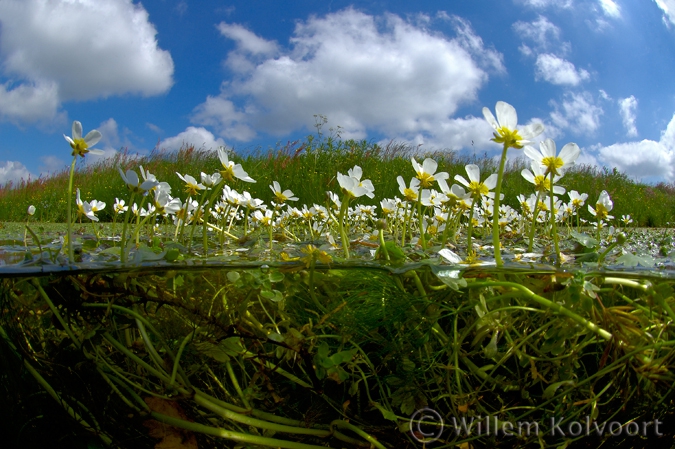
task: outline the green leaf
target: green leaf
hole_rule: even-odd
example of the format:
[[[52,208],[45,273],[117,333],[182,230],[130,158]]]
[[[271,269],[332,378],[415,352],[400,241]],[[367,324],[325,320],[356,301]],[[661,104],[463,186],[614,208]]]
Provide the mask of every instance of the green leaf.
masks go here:
[[[638,266],[647,267],[653,267],[655,263],[655,259],[650,256],[646,255],[642,256],[638,256],[630,253],[626,253],[618,258],[616,261],[617,264],[622,264],[626,267],[634,267]]]
[[[594,238],[585,233],[581,233],[573,231],[569,234],[572,238],[582,245],[588,248],[594,248],[598,246],[598,241]]]
[[[210,342],[205,341],[196,343],[194,345],[198,352],[219,362],[224,363],[229,361],[230,357],[225,349],[218,345],[216,345]]]
[[[432,271],[442,282],[453,290],[458,291],[462,288],[467,287],[467,282],[462,276],[462,270],[454,269],[444,269],[438,266],[432,266]]]
[[[241,275],[236,271],[229,271],[226,276],[231,283],[235,283],[236,282],[240,279]]]
[[[542,397],[545,399],[549,399],[554,396],[558,388],[564,385],[565,386],[574,386],[574,382],[570,380],[564,380],[566,381],[562,381],[554,383],[548,386],[545,390]]]
[[[268,277],[270,282],[275,283],[283,281],[285,277],[284,274],[277,270],[274,270],[269,273]]]

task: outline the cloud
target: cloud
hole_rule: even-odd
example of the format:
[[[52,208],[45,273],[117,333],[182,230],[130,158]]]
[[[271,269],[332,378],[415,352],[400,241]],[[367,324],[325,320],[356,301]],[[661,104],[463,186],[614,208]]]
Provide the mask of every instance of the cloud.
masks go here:
[[[502,55],[487,48],[465,20],[441,14],[432,20],[450,20],[455,27],[456,37],[452,39],[427,29],[429,21],[417,20],[412,24],[393,14],[374,17],[350,8],[323,16],[312,16],[304,22],[298,22],[287,49],[249,33],[239,25],[222,24],[218,27],[238,42],[235,50],[228,54],[226,63],[238,75],[234,80],[222,83],[220,94],[207,97],[205,102],[195,108],[192,118],[194,124],[214,127],[220,136],[246,142],[256,136],[256,130],[275,135],[282,135],[304,128],[312,128],[314,114],[325,115],[332,124],[341,126],[344,138],[364,138],[368,129],[410,139],[420,134],[433,139],[461,105],[475,101],[479,90],[487,80],[489,71],[503,72]]]
[[[638,133],[635,124],[636,117],[635,116],[635,111],[637,107],[637,99],[631,95],[630,97],[618,100],[619,107],[623,122],[624,127],[626,128],[627,136],[631,137],[635,137]]]
[[[535,65],[535,73],[536,79],[542,79],[556,85],[568,85],[575,86],[590,78],[588,71],[581,69],[577,70],[574,65],[568,61],[551,54],[546,53],[538,55]]]
[[[617,143],[606,147],[601,147],[598,151],[598,159],[606,165],[616,167],[630,176],[643,177],[654,179],[664,178],[671,182],[675,181],[675,115],[673,115],[666,129],[662,133],[659,141],[655,141],[646,139],[638,142]]]
[[[45,122],[54,121],[58,118],[66,119],[60,115],[57,111],[59,105],[58,90],[57,84],[53,82],[32,82],[21,84],[15,87],[9,81],[3,85],[0,85],[0,118],[11,122],[17,124],[28,122]]]
[[[611,0],[599,0],[600,5],[605,15],[613,18],[617,18],[621,17],[621,12],[620,8],[615,1]]]
[[[10,181],[15,184],[23,179],[26,180],[30,179],[35,178],[21,162],[15,161],[7,161],[3,162],[0,162],[0,184],[5,184]]]
[[[671,24],[675,24],[675,0],[654,0],[657,5],[664,13],[663,17],[663,21],[666,26],[670,26]]]
[[[591,134],[596,131],[600,123],[600,117],[604,112],[600,106],[595,105],[592,96],[587,92],[576,93],[568,92],[564,94],[562,104],[553,100],[549,103],[553,106],[553,111],[550,115],[553,124],[560,128],[569,130],[573,133],[578,135],[586,133]]]
[[[169,53],[158,47],[155,28],[149,21],[148,13],[140,3],[135,4],[130,0],[113,0],[99,1],[87,0],[60,2],[37,0],[5,0],[0,3],[0,66],[6,81],[0,88],[0,118],[17,123],[26,123],[49,120],[58,116],[60,105],[66,101],[79,101],[124,94],[156,95],[167,91],[173,83],[173,62]]]
[[[563,9],[567,9],[573,7],[573,0],[521,0],[525,5],[540,9],[542,8],[555,7]]]
[[[513,24],[514,30],[521,40],[529,40],[535,44],[535,48],[539,51],[549,51],[554,44],[565,53],[570,45],[566,43],[560,44],[560,29],[555,25],[549,21],[546,17],[539,15],[537,19],[531,22],[518,21]]]
[[[216,150],[218,146],[225,146],[225,142],[221,138],[217,138],[209,131],[201,127],[194,127],[190,126],[184,131],[175,136],[167,138],[160,142],[159,147],[161,150],[176,151],[185,146],[191,145],[198,149]]]
[[[64,160],[56,156],[51,155],[39,157],[42,164],[37,168],[40,172],[40,176],[46,177],[60,172],[68,168],[68,163]]]

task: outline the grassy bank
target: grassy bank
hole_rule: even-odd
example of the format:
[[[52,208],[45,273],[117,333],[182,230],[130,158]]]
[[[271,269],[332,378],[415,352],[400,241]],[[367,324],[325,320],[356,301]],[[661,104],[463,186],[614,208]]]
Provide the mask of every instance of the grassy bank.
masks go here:
[[[441,151],[433,153],[419,153],[415,147],[393,142],[384,147],[367,141],[342,140],[326,137],[307,136],[306,140],[291,142],[284,146],[258,151],[246,156],[233,154],[232,159],[241,164],[257,184],[239,182],[231,187],[250,192],[252,196],[269,202],[273,195],[268,186],[274,181],[278,181],[284,189],[291,189],[299,199],[297,206],[326,203],[326,190],[340,191],[335,172],[345,173],[355,165],[362,166],[364,174],[374,183],[378,199],[400,196],[396,178],[400,174],[408,181],[414,174],[409,159],[414,155],[419,161],[428,156],[439,162],[439,171],[447,171],[450,175],[450,185],[455,174],[466,175],[464,165],[471,163],[479,165],[483,174],[497,172],[497,164],[493,159],[462,156],[453,151]],[[186,147],[177,152],[154,152],[147,156],[138,157],[122,151],[115,157],[91,165],[78,167],[73,185],[80,188],[84,200],[96,199],[107,204],[105,209],[97,214],[101,221],[112,221],[112,206],[116,197],[127,200],[128,194],[117,169],[137,169],[140,164],[162,181],[169,182],[175,196],[186,196],[182,193],[184,184],[175,173],[198,175],[200,171],[210,174],[222,168],[214,151]],[[601,169],[581,164],[569,171],[561,181],[565,188],[590,195],[586,204],[594,205],[601,190],[607,190],[614,203],[613,215],[618,218],[629,213],[637,226],[663,227],[675,221],[675,185],[662,183],[652,186],[635,182],[616,170]],[[65,222],[68,170],[64,170],[49,177],[0,186],[0,221],[21,221],[25,219],[28,205],[35,205],[37,209],[35,219],[44,222]],[[522,169],[528,167],[524,162],[516,161],[508,164],[503,183],[504,202],[519,210],[517,195],[521,193],[529,195],[534,189],[520,174]],[[592,219],[585,207],[581,212],[583,218]],[[561,200],[567,201],[567,194]]]

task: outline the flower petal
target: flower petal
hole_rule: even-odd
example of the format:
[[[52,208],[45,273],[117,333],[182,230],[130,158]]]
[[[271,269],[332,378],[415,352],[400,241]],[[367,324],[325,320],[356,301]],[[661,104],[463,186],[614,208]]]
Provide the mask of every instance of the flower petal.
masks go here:
[[[473,164],[469,164],[465,166],[465,168],[467,173],[470,181],[480,182],[480,169],[477,165]]]
[[[483,107],[483,115],[487,122],[496,130],[500,127],[497,121],[491,111],[487,107]]]
[[[74,121],[72,125],[72,136],[73,140],[82,138],[82,124],[78,121]]]
[[[498,101],[495,108],[496,112],[497,119],[499,123],[500,127],[504,127],[512,130],[516,129],[517,125],[517,114],[515,108],[511,105],[507,103],[502,101]]]

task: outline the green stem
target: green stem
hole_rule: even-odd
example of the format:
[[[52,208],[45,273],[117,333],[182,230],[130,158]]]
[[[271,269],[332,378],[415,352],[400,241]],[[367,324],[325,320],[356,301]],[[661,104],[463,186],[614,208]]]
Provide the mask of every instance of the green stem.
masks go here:
[[[39,292],[44,301],[47,303],[50,309],[61,325],[64,329],[67,334],[78,348],[81,346],[81,343],[70,328],[70,327],[63,318],[53,303],[40,284],[37,278],[33,278],[32,283]]]
[[[550,177],[550,215],[551,229],[554,245],[556,256],[556,266],[560,266],[561,262],[561,258],[557,228],[556,217],[554,205],[554,174],[551,170]]]
[[[376,439],[359,428],[343,420],[334,420],[331,424],[331,428],[336,427],[349,430],[355,433],[366,440],[371,443],[371,445],[379,449],[385,449],[387,448],[376,440]]]
[[[537,218],[539,214],[539,204],[541,192],[538,192],[537,195],[533,212],[532,224],[529,233],[529,237],[528,252],[531,253],[533,249],[534,238],[536,230]]]
[[[171,426],[226,439],[249,444],[287,449],[326,449],[326,446],[319,446],[287,441],[268,437],[257,436],[243,433],[226,430],[222,428],[212,427],[197,423],[191,422],[161,414],[156,412],[151,412],[151,417],[156,420],[170,425]]]
[[[68,257],[69,263],[74,263],[74,254],[72,242],[72,197],[73,183],[74,173],[77,157],[76,155],[75,155],[71,164],[69,177],[69,181],[67,195],[67,233],[68,253]]]
[[[120,260],[123,265],[126,261],[126,235],[128,224],[130,214],[132,214],[132,208],[135,194],[136,193],[132,192],[129,203],[128,208],[125,214],[124,221],[121,238],[121,243]]]
[[[505,143],[504,145],[499,167],[497,184],[494,191],[493,226],[493,238],[494,254],[496,265],[498,268],[504,265],[501,257],[500,238],[499,213],[500,204],[501,188],[507,153],[509,146]]]
[[[250,404],[244,394],[240,386],[231,364],[229,361],[225,362],[226,369],[230,378],[232,384],[240,398],[244,406],[247,410],[251,410],[252,408]]]
[[[472,246],[473,219],[475,206],[476,202],[476,199],[472,199],[472,203],[467,231],[467,258],[470,258],[474,253]]]
[[[549,300],[538,295],[533,292],[526,287],[520,284],[509,282],[489,281],[487,282],[476,282],[468,285],[469,288],[484,287],[504,287],[516,289],[523,293],[525,296],[541,305],[569,318],[591,331],[597,334],[605,340],[611,340],[612,334],[568,309],[557,303]]]
[[[345,259],[349,259],[349,239],[348,239],[345,227],[345,221],[348,209],[348,205],[351,198],[348,194],[345,194],[341,205],[339,221],[339,225],[342,243],[343,248],[343,252]]]
[[[424,216],[422,212],[422,202],[421,204],[422,189],[420,188],[419,190],[417,204],[418,221],[419,223],[420,239],[421,245],[423,250],[426,251],[426,242],[424,222]]]

